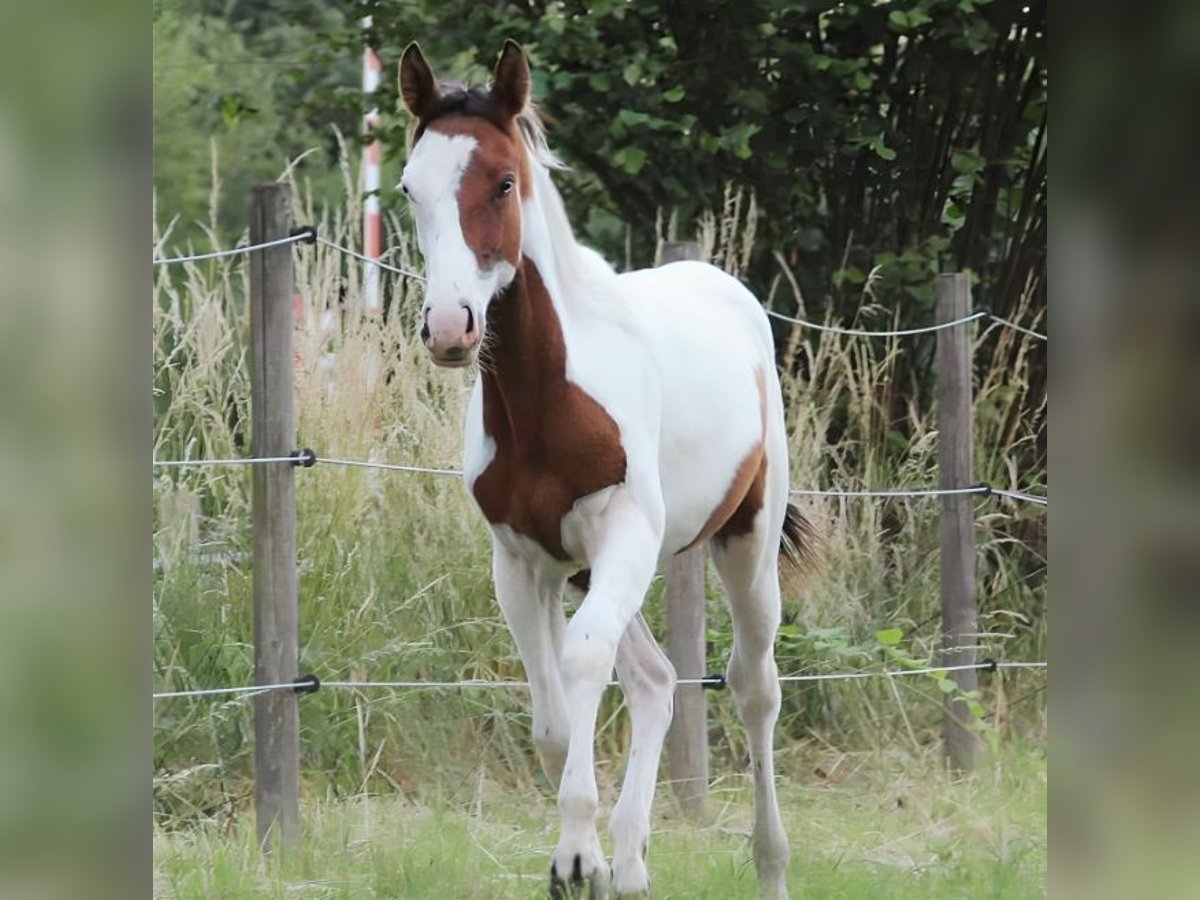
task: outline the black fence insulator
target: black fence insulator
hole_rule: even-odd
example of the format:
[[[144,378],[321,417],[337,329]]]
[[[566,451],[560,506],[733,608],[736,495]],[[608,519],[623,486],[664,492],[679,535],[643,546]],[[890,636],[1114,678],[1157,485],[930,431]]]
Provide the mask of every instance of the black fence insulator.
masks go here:
[[[991,485],[985,482],[981,482],[973,486],[974,489],[980,491],[981,495],[986,497],[993,495],[993,489]]]
[[[297,694],[310,694],[315,693],[320,689],[321,685],[319,678],[314,674],[309,674],[300,676],[293,680],[293,692]]]
[[[301,225],[293,228],[289,233],[289,237],[294,237],[303,236],[303,242],[312,245],[316,243],[317,237],[316,225]]]
[[[986,658],[980,661],[979,668],[985,671],[992,673],[997,672],[998,665],[996,660],[991,658]]]
[[[992,315],[989,307],[985,304],[980,303],[974,306],[972,310],[972,315],[977,315],[982,314],[988,316]]]
[[[714,674],[709,674],[704,677],[701,684],[702,689],[707,690],[724,690],[727,686],[727,682],[724,674],[718,673]]]
[[[318,459],[314,451],[310,448],[305,448],[300,450],[292,451],[289,455],[293,460],[292,466],[301,466],[307,468],[311,468],[317,463]]]

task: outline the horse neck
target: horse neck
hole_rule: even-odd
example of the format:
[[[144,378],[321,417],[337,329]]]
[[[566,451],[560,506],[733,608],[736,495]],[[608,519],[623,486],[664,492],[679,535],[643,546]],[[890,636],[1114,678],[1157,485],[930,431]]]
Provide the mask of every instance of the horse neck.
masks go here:
[[[580,250],[572,232],[561,197],[551,181],[548,170],[538,162],[530,161],[533,180],[531,195],[522,205],[522,253],[524,258],[533,261],[560,309],[569,304],[569,282],[577,264],[577,258]]]
[[[561,316],[537,264],[530,258],[524,258],[513,281],[489,306],[485,355],[481,367],[485,423],[488,433],[498,439],[502,433],[508,436],[518,445],[534,443],[566,384],[566,346]]]
[[[588,317],[617,315],[615,304],[608,303],[615,274],[599,257],[579,245],[574,238],[561,197],[550,179],[548,169],[533,161],[534,189],[522,207],[522,260],[512,284],[489,304],[486,357],[481,368],[484,393],[484,413],[490,435],[503,428],[521,445],[536,441],[543,424],[565,397],[567,356],[570,352],[572,334],[588,327]]]
[[[599,255],[576,241],[561,196],[551,180],[549,169],[534,160],[531,166],[533,174],[533,192],[523,205],[523,229],[522,250],[524,257],[535,263],[567,328],[579,318],[594,315],[611,318],[617,307],[611,301],[615,292],[616,273]]]

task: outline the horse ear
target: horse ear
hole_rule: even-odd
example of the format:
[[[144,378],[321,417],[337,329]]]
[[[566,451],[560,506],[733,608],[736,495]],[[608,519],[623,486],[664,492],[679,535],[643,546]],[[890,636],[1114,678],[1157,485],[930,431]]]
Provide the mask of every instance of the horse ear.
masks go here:
[[[523,49],[513,39],[507,39],[494,72],[491,92],[505,116],[512,118],[523,112],[529,100],[530,90],[530,72],[528,62]]]
[[[420,120],[440,95],[437,82],[416,41],[408,45],[403,54],[399,66],[400,93],[404,105],[413,116]]]

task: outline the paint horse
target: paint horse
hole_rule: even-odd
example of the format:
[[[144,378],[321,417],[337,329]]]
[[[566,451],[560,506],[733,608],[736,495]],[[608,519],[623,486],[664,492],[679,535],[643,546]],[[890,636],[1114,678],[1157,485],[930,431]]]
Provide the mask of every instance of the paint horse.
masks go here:
[[[503,49],[489,88],[439,85],[416,44],[409,45],[400,64],[401,101],[413,117],[410,155],[399,186],[408,195],[427,274],[420,335],[435,364],[454,368],[480,362],[465,425],[464,475],[492,530],[495,593],[524,664],[531,689],[533,736],[546,774],[557,787],[562,830],[551,864],[550,896],[578,893],[587,882],[594,896],[638,894],[650,889],[646,863],[651,807],[662,745],[671,720],[676,676],[639,610],[661,559],[708,540],[732,609],[734,639],[727,678],[748,733],[754,781],[753,855],[763,896],[783,897],[788,850],[774,785],[772,738],[781,698],[772,648],[780,616],[779,560],[783,546],[799,559],[809,534],[807,524],[788,502],[788,462],[783,409],[771,334],[761,306],[738,281],[710,265],[687,261],[621,275],[576,241],[549,170],[557,166],[530,100],[530,73],[523,50],[510,40]],[[633,734],[623,784],[609,824],[613,855],[610,871],[596,831],[598,800],[593,754],[598,706],[614,665],[627,701]],[[587,590],[569,623],[561,606],[564,586],[586,569]]]

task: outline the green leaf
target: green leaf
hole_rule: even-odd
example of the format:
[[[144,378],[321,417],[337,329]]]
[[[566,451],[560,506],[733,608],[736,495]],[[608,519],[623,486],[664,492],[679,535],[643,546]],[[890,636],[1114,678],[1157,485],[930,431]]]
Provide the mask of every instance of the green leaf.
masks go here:
[[[631,86],[635,86],[641,75],[641,66],[636,62],[631,62],[625,68],[623,72],[623,79]]]
[[[965,220],[965,214],[953,200],[947,200],[941,218],[941,222],[954,230],[961,228]]]
[[[885,646],[895,646],[901,642],[903,635],[903,631],[898,628],[890,628],[875,631],[875,639]]]
[[[744,123],[724,130],[720,138],[720,146],[728,150],[739,158],[744,159],[748,158],[753,154],[749,144],[750,138],[761,130],[761,126],[754,123]]]
[[[635,126],[647,123],[651,117],[644,113],[635,110],[621,109],[617,115],[616,120],[626,126]]]
[[[887,161],[895,160],[896,152],[892,149],[886,146],[883,133],[880,133],[866,140],[867,146],[878,156]]]
[[[614,156],[614,162],[622,169],[630,175],[637,175],[643,167],[647,159],[647,154],[638,147],[622,147]]]
[[[889,13],[888,19],[891,24],[897,28],[906,30],[909,26],[909,17],[904,11],[898,10],[894,10]]]
[[[835,271],[832,276],[832,280],[836,287],[845,283],[854,284],[863,284],[866,279],[865,274],[859,269],[853,266],[849,266],[845,268]]]
[[[607,92],[611,87],[611,81],[608,75],[604,73],[596,73],[588,76],[588,83],[590,87],[599,92]]]
[[[931,283],[910,285],[905,288],[905,293],[923,304],[928,305],[932,303],[935,297],[935,286]]]
[[[972,175],[982,170],[985,164],[983,157],[972,151],[954,151],[951,157],[951,165],[955,172],[964,175]]]
[[[686,90],[681,86],[679,86],[663,92],[662,96],[665,101],[672,103],[680,101],[685,96]]]
[[[736,95],[736,101],[738,108],[745,112],[765,112],[768,107],[768,101],[766,95],[759,90],[751,89],[738,91]]]

